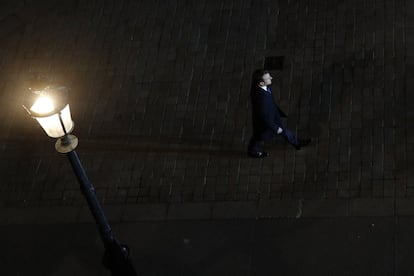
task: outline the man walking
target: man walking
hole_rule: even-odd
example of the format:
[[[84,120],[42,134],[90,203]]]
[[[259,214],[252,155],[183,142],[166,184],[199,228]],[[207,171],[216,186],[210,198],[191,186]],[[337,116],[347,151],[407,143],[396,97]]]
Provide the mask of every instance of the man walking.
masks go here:
[[[272,83],[272,77],[268,71],[262,70],[257,70],[253,73],[251,93],[252,109],[253,134],[249,142],[248,149],[248,154],[253,157],[257,158],[261,158],[269,156],[268,152],[263,151],[262,143],[270,139],[275,135],[280,135],[297,150],[299,150],[310,143],[310,139],[301,140],[296,138],[290,130],[285,127],[281,120],[281,117],[286,117],[285,113],[283,113],[277,105],[274,100],[270,86]]]

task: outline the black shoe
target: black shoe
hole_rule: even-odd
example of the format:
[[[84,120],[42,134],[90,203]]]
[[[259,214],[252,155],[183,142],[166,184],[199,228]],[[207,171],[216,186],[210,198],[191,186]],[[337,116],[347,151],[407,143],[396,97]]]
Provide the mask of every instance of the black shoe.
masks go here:
[[[298,141],[297,145],[295,145],[296,150],[300,150],[303,147],[307,146],[311,141],[311,139],[298,139]]]
[[[270,154],[266,152],[262,151],[264,152],[255,152],[253,153],[249,152],[249,154],[251,157],[258,158],[262,158],[270,156]]]

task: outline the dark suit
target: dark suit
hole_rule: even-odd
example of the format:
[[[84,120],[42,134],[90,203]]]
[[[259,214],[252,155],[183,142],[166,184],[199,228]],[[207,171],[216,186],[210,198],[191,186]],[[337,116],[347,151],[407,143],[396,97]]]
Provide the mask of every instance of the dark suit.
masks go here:
[[[296,138],[290,130],[285,127],[281,120],[281,117],[286,117],[285,113],[279,108],[275,102],[269,86],[267,87],[268,91],[266,91],[257,85],[253,85],[251,91],[252,112],[253,134],[250,140],[248,148],[249,153],[253,153],[262,152],[261,143],[270,139],[276,135],[279,127],[284,131],[281,134],[288,142],[294,146],[298,143]]]

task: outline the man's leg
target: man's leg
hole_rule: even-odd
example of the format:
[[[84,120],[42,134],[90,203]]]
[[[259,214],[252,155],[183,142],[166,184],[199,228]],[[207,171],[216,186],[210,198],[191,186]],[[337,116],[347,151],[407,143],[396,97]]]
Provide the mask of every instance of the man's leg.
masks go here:
[[[283,128],[283,132],[281,134],[284,139],[293,146],[296,147],[298,143],[297,144],[297,140],[293,133],[288,129],[287,128]]]
[[[261,140],[256,138],[253,134],[249,142],[248,147],[248,153],[253,154],[258,152],[262,152],[262,145],[261,147],[262,142]]]
[[[283,128],[283,132],[281,134],[284,139],[294,147],[298,150],[302,148],[301,147],[305,146],[309,144],[311,140],[309,139],[301,140],[296,138],[292,132],[288,129],[287,128]]]
[[[269,156],[269,154],[268,153],[263,151],[262,145],[263,141],[259,138],[254,135],[253,134],[249,142],[248,149],[248,154],[253,157],[257,157],[260,158]]]

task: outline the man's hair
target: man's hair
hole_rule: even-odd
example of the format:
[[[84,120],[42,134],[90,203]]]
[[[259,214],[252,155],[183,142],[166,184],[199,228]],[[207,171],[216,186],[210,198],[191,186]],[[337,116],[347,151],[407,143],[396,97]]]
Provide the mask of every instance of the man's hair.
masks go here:
[[[268,73],[270,73],[266,70],[262,69],[258,69],[254,71],[252,75],[252,85],[258,85],[259,83],[263,81],[263,76]]]

